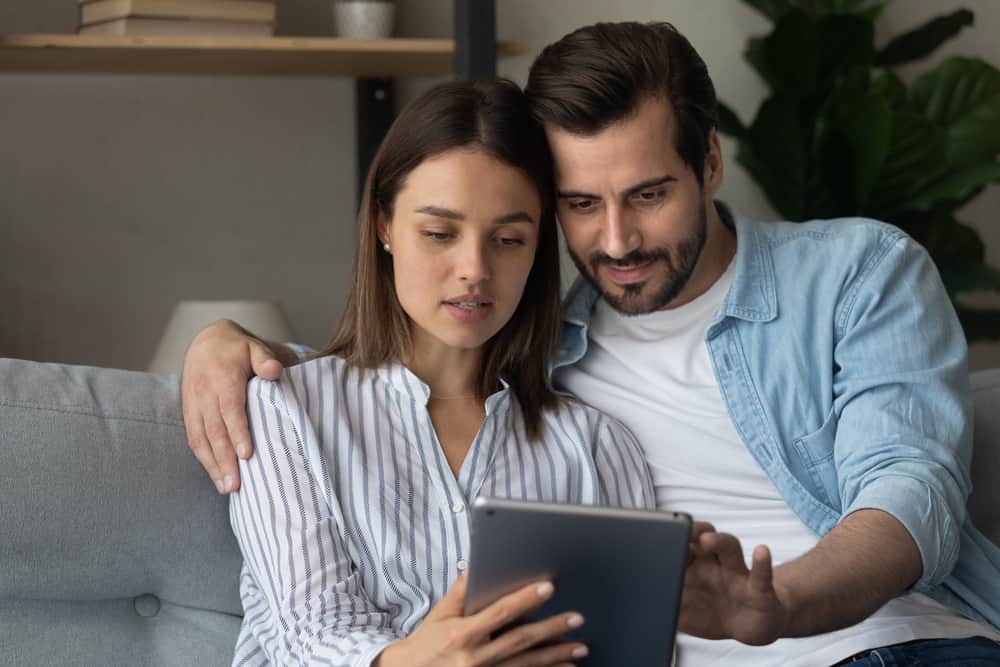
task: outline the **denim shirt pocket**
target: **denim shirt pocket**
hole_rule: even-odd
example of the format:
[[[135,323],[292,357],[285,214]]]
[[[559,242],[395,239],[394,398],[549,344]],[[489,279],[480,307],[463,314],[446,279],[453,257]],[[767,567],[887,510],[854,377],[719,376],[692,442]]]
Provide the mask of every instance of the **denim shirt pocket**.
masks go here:
[[[841,504],[836,468],[834,462],[834,447],[838,423],[836,411],[832,407],[824,422],[818,430],[793,440],[793,445],[814,488],[810,489],[817,498],[839,511]]]

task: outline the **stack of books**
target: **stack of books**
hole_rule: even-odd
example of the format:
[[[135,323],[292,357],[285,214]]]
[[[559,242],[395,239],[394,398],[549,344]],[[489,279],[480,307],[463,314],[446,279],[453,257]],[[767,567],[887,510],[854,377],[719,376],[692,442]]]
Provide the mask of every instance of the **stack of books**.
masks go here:
[[[157,35],[240,36],[273,36],[276,0],[80,0],[79,34],[152,36]]]

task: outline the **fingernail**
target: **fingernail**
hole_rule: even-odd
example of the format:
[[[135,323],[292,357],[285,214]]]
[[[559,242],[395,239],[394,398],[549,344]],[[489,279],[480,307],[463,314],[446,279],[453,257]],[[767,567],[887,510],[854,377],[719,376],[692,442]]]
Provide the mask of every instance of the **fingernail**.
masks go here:
[[[549,582],[546,582],[539,585],[536,589],[537,594],[541,597],[546,597],[551,594],[554,589],[553,585]]]
[[[230,475],[226,475],[223,480],[224,492],[228,492],[232,489],[233,481],[233,477]]]
[[[581,646],[574,649],[571,654],[573,658],[581,658],[586,657],[589,653],[589,649],[585,646]]]
[[[576,628],[581,626],[584,622],[584,618],[578,614],[574,614],[567,619],[567,625],[571,628]]]
[[[219,494],[223,494],[225,493],[222,480],[216,479],[217,480],[213,480]]]
[[[236,445],[237,454],[240,458],[245,459],[247,458],[247,445],[241,442]]]

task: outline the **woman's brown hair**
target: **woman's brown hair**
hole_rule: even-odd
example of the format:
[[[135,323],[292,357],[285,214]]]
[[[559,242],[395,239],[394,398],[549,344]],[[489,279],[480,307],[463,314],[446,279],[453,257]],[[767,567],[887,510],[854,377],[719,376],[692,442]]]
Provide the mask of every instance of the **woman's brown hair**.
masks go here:
[[[547,378],[560,327],[559,264],[551,158],[542,128],[533,118],[522,91],[512,82],[499,80],[486,82],[450,82],[437,85],[410,103],[394,122],[376,154],[367,176],[359,216],[359,233],[353,281],[336,333],[320,355],[337,355],[353,366],[370,369],[404,358],[412,348],[411,321],[399,303],[395,291],[392,258],[381,246],[377,228],[379,212],[392,221],[395,201],[409,173],[427,159],[453,149],[473,148],[523,172],[534,183],[541,201],[541,219],[535,258],[520,302],[510,320],[485,345],[482,370],[477,394],[481,400],[496,390],[501,377],[509,383],[523,414],[527,434],[533,439],[539,435],[542,411],[558,403]]]

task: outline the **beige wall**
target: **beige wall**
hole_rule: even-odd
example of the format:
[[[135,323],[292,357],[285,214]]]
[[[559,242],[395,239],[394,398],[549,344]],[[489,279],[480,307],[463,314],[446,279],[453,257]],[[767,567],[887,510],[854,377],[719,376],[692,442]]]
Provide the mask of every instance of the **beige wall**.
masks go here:
[[[186,298],[269,298],[284,305],[299,339],[317,346],[325,340],[343,300],[342,284],[349,273],[354,204],[353,85],[347,79],[49,76],[0,75],[0,355],[134,368],[145,367],[175,301]],[[599,2],[580,0],[496,0],[499,37],[527,42],[531,55],[501,61],[499,73],[524,83],[533,53],[577,26],[600,20],[671,20],[688,36],[706,59],[721,97],[749,119],[767,91],[741,57],[747,37],[767,30],[767,22],[736,0],[626,0]],[[884,17],[881,39],[954,7],[966,6],[977,12],[977,23],[943,52],[976,54],[1000,65],[1000,7],[992,0],[897,0]],[[0,32],[71,31],[75,0],[4,0],[0,15]],[[415,36],[448,36],[451,32],[450,0],[400,0],[400,33]],[[766,218],[773,213],[755,185],[735,162],[729,142],[723,142],[728,172],[722,196],[745,215]],[[280,23],[285,33],[329,32],[328,2],[281,0]],[[985,235],[992,261],[1000,265],[1000,188],[992,187],[962,214]],[[1000,344],[973,349],[975,365],[1000,365]],[[399,83],[401,103],[429,84],[429,79]]]

